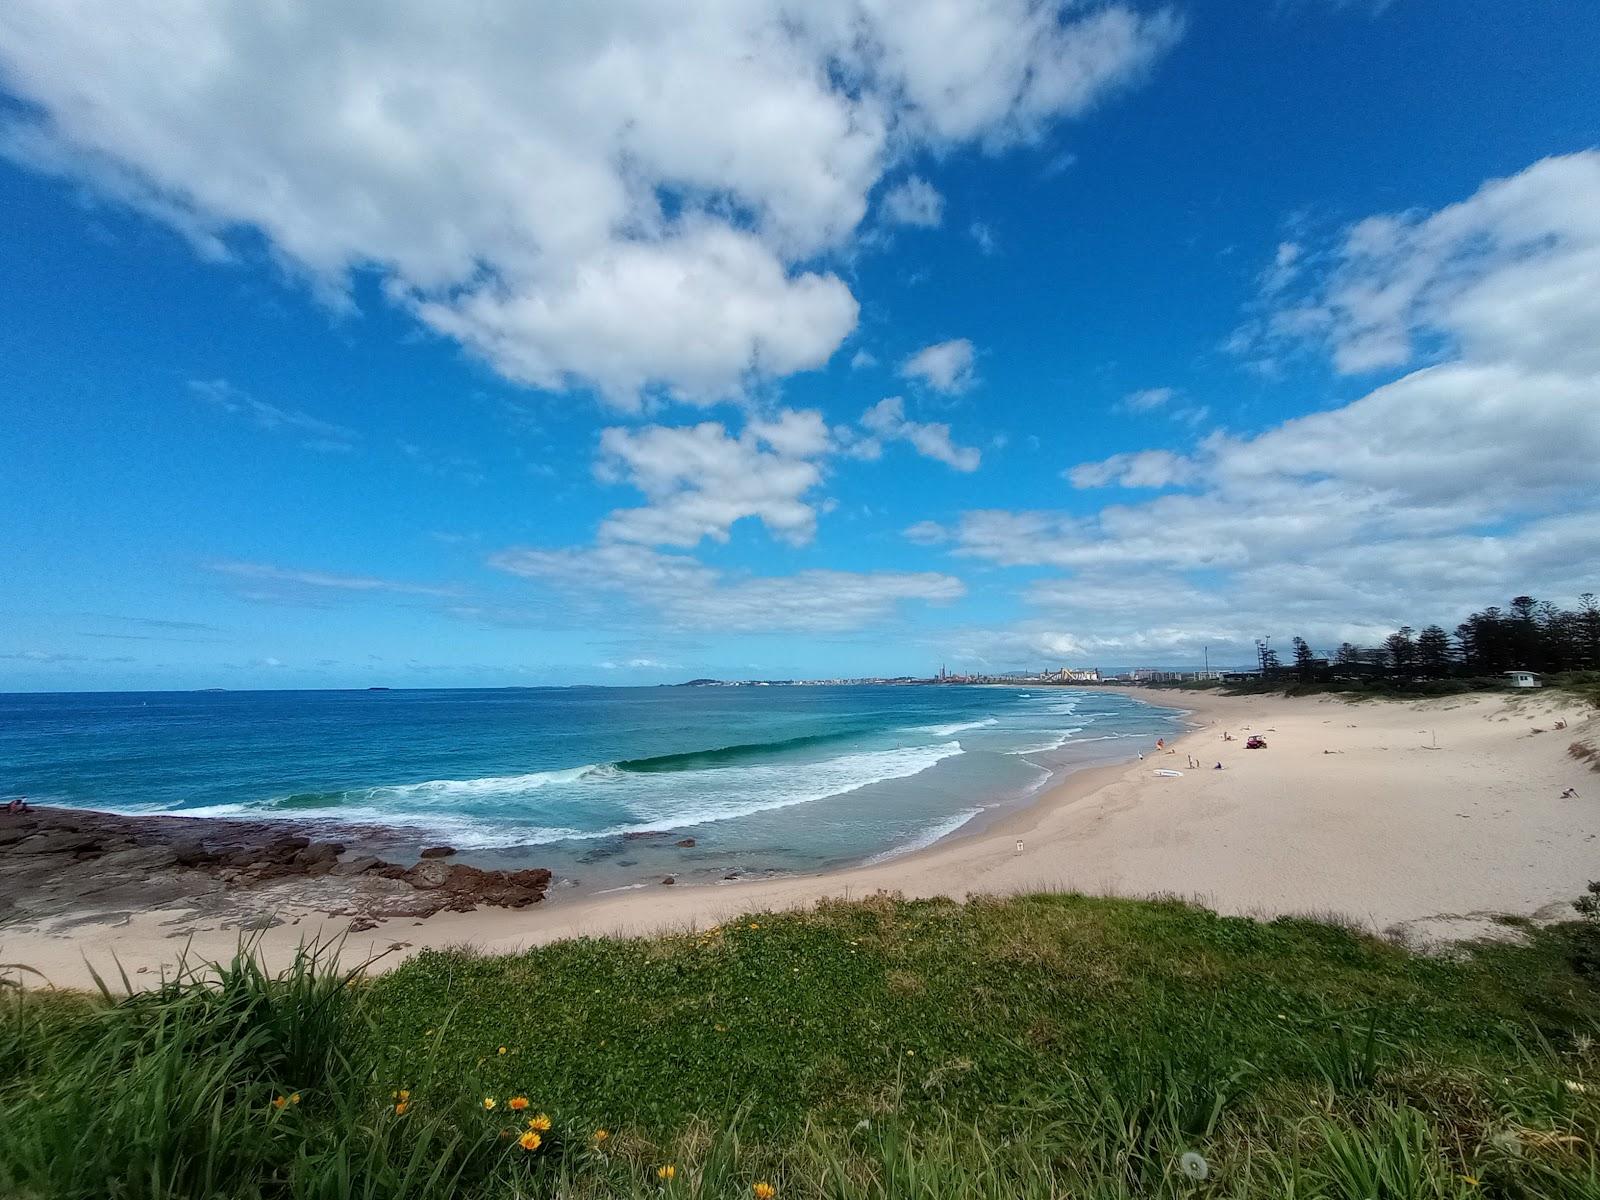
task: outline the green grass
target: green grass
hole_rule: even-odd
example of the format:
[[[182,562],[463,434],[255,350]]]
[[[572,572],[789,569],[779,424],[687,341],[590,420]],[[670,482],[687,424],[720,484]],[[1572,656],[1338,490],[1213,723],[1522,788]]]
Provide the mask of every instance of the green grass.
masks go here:
[[[315,950],[271,979],[248,956],[150,995],[115,1000],[7,994],[0,1036],[0,1197],[297,1197],[750,1196],[753,1181],[773,1181],[781,1197],[914,1197],[1600,1197],[1600,1052],[1591,1041],[1600,1012],[1595,927],[1579,923],[1531,933],[1527,946],[1490,945],[1453,960],[1427,959],[1333,924],[1227,919],[1189,905],[1045,895],[962,904],[877,899],[800,914],[746,916],[711,933],[643,940],[576,940],[509,957],[430,951],[376,981],[350,980]],[[538,1151],[524,1152],[509,1135],[540,1110],[553,1119]],[[507,1109],[516,1094],[533,1104],[521,1118]]]

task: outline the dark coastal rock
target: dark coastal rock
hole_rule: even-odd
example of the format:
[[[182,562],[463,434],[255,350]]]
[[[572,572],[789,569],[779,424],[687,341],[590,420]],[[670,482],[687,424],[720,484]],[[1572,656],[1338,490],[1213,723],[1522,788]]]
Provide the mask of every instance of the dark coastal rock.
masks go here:
[[[133,847],[111,851],[100,857],[96,865],[99,870],[106,872],[125,870],[145,873],[163,870],[178,864],[179,858],[173,847],[156,845],[141,847]]]
[[[341,843],[314,843],[297,852],[292,860],[294,864],[310,867],[324,863],[332,863],[345,848]]]
[[[695,838],[691,837],[687,837],[674,842],[675,846],[682,848],[691,848],[695,847],[697,843]]]
[[[635,841],[666,838],[671,836],[669,830],[648,830],[646,831],[633,831],[622,834],[623,841]]]
[[[662,885],[674,885],[676,881],[674,877],[669,875],[662,879]]]
[[[420,857],[424,859],[444,858],[454,856],[457,852],[454,847],[447,845],[427,847],[420,852]]]
[[[357,917],[351,921],[348,927],[350,932],[361,932],[377,928],[378,924],[376,920],[366,917]]]
[[[516,871],[487,870],[460,864],[445,864],[435,860],[421,863],[407,872],[405,878],[415,887],[437,892],[438,909],[469,912],[479,904],[515,908],[525,907],[542,900],[552,878],[550,871],[542,868]]]
[[[248,928],[266,904],[297,905],[366,922],[399,916],[423,918],[443,910],[468,911],[480,905],[521,908],[541,901],[552,882],[549,870],[486,870],[442,860],[454,854],[453,847],[431,847],[425,859],[408,868],[367,852],[341,859],[346,844],[287,829],[282,822],[160,816],[140,817],[73,809],[44,808],[22,813],[0,812],[0,920],[126,920],[129,913],[176,905],[207,913],[225,924]],[[404,845],[404,834],[377,827],[358,830],[367,849]],[[269,897],[253,912],[245,899],[251,890],[298,880],[305,887]]]
[[[215,864],[220,856],[206,848],[199,839],[185,839],[173,843],[172,847],[179,865],[189,867]]]
[[[102,842],[97,836],[68,829],[40,831],[21,840],[14,846],[14,852],[30,854],[78,854],[98,851]]]
[[[413,887],[421,889],[435,889],[443,886],[455,868],[451,865],[435,860],[428,860],[419,863],[408,871],[404,877]]]

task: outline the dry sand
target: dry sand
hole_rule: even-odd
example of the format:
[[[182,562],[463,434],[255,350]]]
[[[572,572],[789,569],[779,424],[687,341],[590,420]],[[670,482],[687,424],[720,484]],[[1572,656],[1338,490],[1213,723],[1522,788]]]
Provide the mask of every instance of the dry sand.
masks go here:
[[[1178,895],[1230,914],[1335,916],[1424,945],[1492,933],[1491,915],[1569,916],[1570,902],[1600,870],[1600,776],[1565,753],[1574,740],[1600,741],[1600,714],[1553,694],[1473,696],[1407,703],[1134,691],[1152,703],[1190,709],[1195,728],[1161,754],[1147,747],[1144,761],[1077,772],[1032,805],[985,829],[888,862],[823,875],[689,887],[658,885],[604,896],[552,896],[534,909],[443,913],[419,922],[399,918],[349,938],[347,956],[396,947],[385,965],[420,947],[469,943],[496,952],[578,935],[642,934],[717,923],[740,913],[889,890],[914,897],[995,894],[1051,889],[1125,895]],[[172,914],[147,911],[103,925],[92,921],[28,931],[0,929],[0,959],[34,965],[59,986],[87,984],[86,960],[105,970],[115,957],[138,983],[153,982],[172,967],[188,940],[173,929]],[[291,910],[288,922],[261,935],[268,957],[285,956],[304,936],[343,934],[345,921]],[[226,957],[236,947],[238,931],[217,927],[193,932],[192,953]],[[1243,741],[1251,731],[1267,737],[1267,750],[1246,751]],[[1181,778],[1157,777],[1159,768],[1182,771]]]

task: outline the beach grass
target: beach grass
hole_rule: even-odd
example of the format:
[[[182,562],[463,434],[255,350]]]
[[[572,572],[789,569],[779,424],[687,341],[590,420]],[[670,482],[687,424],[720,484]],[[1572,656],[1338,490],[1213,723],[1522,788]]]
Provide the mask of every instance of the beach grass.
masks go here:
[[[306,1197],[759,1196],[758,1183],[781,1197],[1333,1197],[1600,1196],[1599,938],[1589,922],[1513,930],[1524,942],[1487,944],[1449,958],[1423,957],[1339,924],[1225,918],[1183,903],[1042,895],[961,903],[874,898],[805,912],[745,916],[709,931],[633,940],[580,939],[505,957],[431,950],[370,981],[337,964],[330,947],[312,948],[272,976],[248,952],[148,994],[88,997],[6,989],[0,1043],[0,1194],[9,1197]]]

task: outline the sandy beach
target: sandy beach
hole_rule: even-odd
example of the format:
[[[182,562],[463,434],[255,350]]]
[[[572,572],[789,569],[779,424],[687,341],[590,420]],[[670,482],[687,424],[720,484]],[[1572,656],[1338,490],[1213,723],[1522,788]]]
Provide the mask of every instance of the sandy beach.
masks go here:
[[[715,924],[739,913],[891,891],[914,897],[979,895],[1059,888],[1099,894],[1180,896],[1230,914],[1332,916],[1423,945],[1495,933],[1492,915],[1557,916],[1600,870],[1600,775],[1566,753],[1573,742],[1600,740],[1600,713],[1555,694],[1464,696],[1425,701],[1351,703],[1337,697],[1240,697],[1152,690],[1132,693],[1152,703],[1189,710],[1192,729],[1161,752],[1146,746],[1144,760],[1074,773],[1030,804],[981,830],[887,862],[826,874],[698,886],[653,885],[602,895],[565,895],[558,889],[534,907],[393,917],[353,934],[348,919],[296,903],[293,885],[269,893],[279,924],[258,933],[268,957],[284,956],[305,937],[348,935],[348,956],[385,953],[385,966],[420,948],[470,943],[492,953],[573,936],[641,934]],[[31,965],[57,986],[86,986],[90,963],[105,973],[119,963],[136,983],[156,982],[185,949],[205,958],[230,955],[240,938],[239,922],[196,923],[192,911],[129,907],[0,926],[0,960]],[[1267,738],[1265,750],[1243,748],[1251,732]]]

